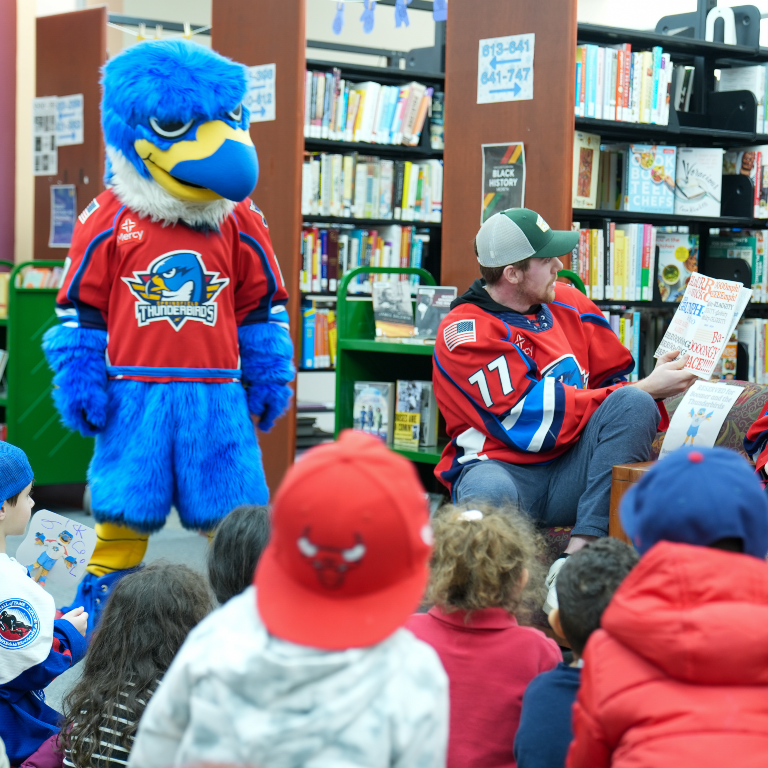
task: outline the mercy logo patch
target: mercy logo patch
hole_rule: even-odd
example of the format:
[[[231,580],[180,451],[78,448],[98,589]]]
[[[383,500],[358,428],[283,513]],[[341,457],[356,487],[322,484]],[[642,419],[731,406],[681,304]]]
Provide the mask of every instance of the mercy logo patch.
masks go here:
[[[229,282],[228,278],[219,279],[219,272],[207,272],[200,254],[192,251],[171,251],[152,261],[147,271],[135,271],[132,278],[126,277],[121,278],[138,300],[134,308],[140,328],[153,322],[167,320],[175,330],[179,331],[188,320],[201,322],[211,327],[216,324],[218,306],[215,300],[220,292]]]
[[[40,631],[40,622],[36,612],[30,603],[22,599],[10,599],[0,602],[0,647],[13,650],[23,648],[31,644],[36,638]]]

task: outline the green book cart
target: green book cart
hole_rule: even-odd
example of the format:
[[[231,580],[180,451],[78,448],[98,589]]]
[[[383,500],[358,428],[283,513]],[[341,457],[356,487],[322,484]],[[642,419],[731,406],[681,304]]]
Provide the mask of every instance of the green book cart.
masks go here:
[[[432,381],[432,360],[435,344],[411,344],[376,340],[372,299],[368,296],[348,295],[348,286],[360,274],[396,274],[419,275],[422,284],[435,285],[435,280],[429,272],[421,268],[359,267],[344,275],[338,287],[337,317],[336,406],[335,435],[353,426],[354,382],[359,381],[376,381],[395,382],[399,379]],[[420,448],[416,450],[390,445],[391,449],[416,463],[428,489],[432,483],[427,484],[433,467],[440,459],[444,443],[434,446]]]
[[[57,288],[21,288],[15,284],[24,267],[62,267],[64,261],[37,260],[18,264],[12,269],[9,286],[8,319],[0,322],[7,327],[7,341],[9,356],[6,374],[8,386],[6,400],[0,404],[5,406],[7,441],[23,449],[28,456],[34,472],[36,485],[48,485],[86,482],[87,469],[93,450],[93,439],[85,438],[62,425],[52,398],[52,373],[46,362],[41,346],[43,334],[56,323],[55,300]]]

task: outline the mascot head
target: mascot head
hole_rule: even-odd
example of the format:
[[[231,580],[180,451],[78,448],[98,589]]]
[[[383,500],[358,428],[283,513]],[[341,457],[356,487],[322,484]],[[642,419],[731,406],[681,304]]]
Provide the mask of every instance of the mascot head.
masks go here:
[[[182,220],[194,226],[217,226],[230,213],[236,202],[243,200],[252,192],[258,177],[258,159],[248,131],[249,113],[242,103],[248,89],[247,69],[196,43],[182,40],[142,41],[126,50],[105,65],[103,76],[102,123],[108,158],[107,182],[121,201],[140,214],[171,224]]]

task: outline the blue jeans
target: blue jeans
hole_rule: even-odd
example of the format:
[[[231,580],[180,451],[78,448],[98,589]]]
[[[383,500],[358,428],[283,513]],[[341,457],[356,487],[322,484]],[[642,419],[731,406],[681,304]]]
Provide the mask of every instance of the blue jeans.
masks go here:
[[[602,537],[607,536],[612,472],[613,465],[648,460],[660,418],[658,407],[650,395],[634,387],[623,387],[610,394],[591,417],[578,442],[564,454],[548,463],[516,465],[494,460],[480,461],[466,467],[457,482],[455,496],[457,503],[481,500],[497,506],[516,505],[538,523],[548,526],[573,526],[572,535],[577,534]]]

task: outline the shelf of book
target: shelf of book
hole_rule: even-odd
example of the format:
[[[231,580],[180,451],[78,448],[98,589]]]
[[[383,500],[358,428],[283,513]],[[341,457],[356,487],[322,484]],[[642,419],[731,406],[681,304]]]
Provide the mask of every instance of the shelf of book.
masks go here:
[[[351,78],[364,80],[371,79],[384,84],[398,84],[408,80],[425,81],[437,84],[446,82],[444,73],[429,72],[410,70],[387,69],[380,67],[328,61],[306,59],[306,69],[313,70],[331,71],[335,68],[341,68],[346,78],[347,74]]]
[[[705,217],[645,212],[622,211],[618,210],[573,208],[573,221],[608,220],[619,222],[642,223],[649,223],[664,226],[685,226],[693,224],[701,224],[716,228],[763,228],[768,226],[768,219],[758,219],[742,217]]]
[[[374,226],[389,226],[393,225],[412,226],[419,228],[441,228],[442,222],[418,221],[409,221],[397,219],[390,219],[356,218],[334,217],[319,215],[304,215],[302,218],[306,224],[323,224],[334,225],[347,224],[353,227]]]
[[[443,151],[416,146],[372,143],[366,142],[342,141],[330,139],[305,138],[305,148],[309,151],[318,151],[341,152],[355,151],[367,155],[379,155],[396,156],[403,159],[412,159],[443,158]]]
[[[337,370],[333,367],[316,368],[306,367],[300,367],[296,370],[300,373],[310,372],[311,373],[323,373],[334,372]]]
[[[402,447],[396,444],[389,446],[393,451],[402,455],[411,461],[417,463],[422,463],[434,465],[438,464],[441,458],[443,449],[448,442],[440,442],[435,446],[422,446],[416,449]]]
[[[434,343],[430,344],[418,343],[403,343],[392,341],[381,341],[374,339],[347,339],[338,341],[338,350],[361,351],[394,354],[421,355],[427,355],[431,356],[434,352]]]
[[[670,143],[682,139],[689,143],[694,139],[697,144],[718,145],[744,145],[758,143],[768,143],[768,136],[752,132],[736,131],[688,126],[677,126],[598,119],[582,117],[575,117],[576,129],[598,134],[602,138],[631,142],[658,140],[664,143]]]
[[[636,30],[581,23],[577,27],[577,43],[590,43],[610,45],[628,43],[635,47],[642,48],[663,47],[664,51],[678,56],[705,57],[717,61],[738,60],[742,63],[756,63],[768,61],[768,48],[751,47],[704,41],[688,37],[673,36]]]

